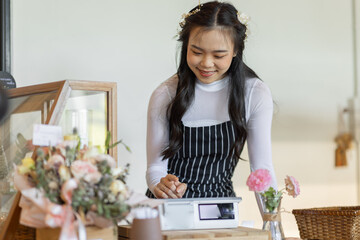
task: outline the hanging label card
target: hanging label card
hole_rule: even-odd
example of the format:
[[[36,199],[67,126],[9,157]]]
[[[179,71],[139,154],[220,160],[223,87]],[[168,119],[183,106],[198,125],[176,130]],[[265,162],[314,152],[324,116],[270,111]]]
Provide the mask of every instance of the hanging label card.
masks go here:
[[[39,124],[35,124],[34,126],[33,135],[33,145],[38,146],[54,146],[61,142],[62,142],[63,138],[62,133],[62,129],[60,126],[50,125]]]
[[[16,88],[16,84],[15,80],[11,74],[7,72],[3,71],[0,71],[0,83],[2,87],[3,88],[5,89]]]

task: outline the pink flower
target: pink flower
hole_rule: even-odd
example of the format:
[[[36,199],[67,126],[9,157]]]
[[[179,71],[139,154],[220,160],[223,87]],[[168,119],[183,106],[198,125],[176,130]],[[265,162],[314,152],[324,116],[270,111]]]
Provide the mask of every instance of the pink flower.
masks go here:
[[[60,227],[63,225],[65,218],[65,205],[61,205],[50,203],[46,209],[46,213],[45,220],[46,225],[52,228]]]
[[[72,194],[73,192],[78,186],[77,180],[76,180],[72,178],[72,179],[67,180],[62,186],[61,191],[61,197],[67,204],[71,204],[72,202]]]
[[[64,205],[50,204],[47,209],[46,211],[45,222],[46,225],[52,228],[61,227],[61,232],[59,238],[60,239],[67,239],[65,240],[72,239],[78,239],[77,236],[75,229],[75,220],[73,210],[71,206],[72,205]]]
[[[46,168],[44,169],[56,168],[60,167],[60,166],[65,164],[65,160],[64,159],[61,155],[57,154],[56,154],[52,156],[47,160],[47,161],[44,166]]]
[[[262,192],[266,190],[270,187],[271,181],[271,176],[269,171],[265,169],[258,169],[250,174],[248,178],[246,183],[249,188],[249,190],[257,192]]]
[[[71,166],[71,171],[75,178],[79,179],[83,179],[88,182],[91,183],[96,183],[100,181],[101,177],[102,177],[100,172],[98,171],[97,167],[89,162],[80,160],[77,160],[73,162]]]
[[[99,162],[106,161],[111,168],[115,168],[116,166],[116,162],[110,155],[104,154],[99,154],[101,155],[97,155],[95,158],[96,162]]]
[[[297,197],[300,193],[300,187],[298,182],[295,178],[291,176],[287,176],[285,179],[286,190],[290,196]]]

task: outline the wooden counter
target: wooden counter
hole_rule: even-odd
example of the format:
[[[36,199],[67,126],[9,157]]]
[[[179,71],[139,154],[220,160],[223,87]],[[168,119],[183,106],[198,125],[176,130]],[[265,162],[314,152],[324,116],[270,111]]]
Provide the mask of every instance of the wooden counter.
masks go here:
[[[187,239],[206,240],[236,240],[234,239],[243,240],[271,240],[270,232],[258,229],[249,228],[241,227],[231,229],[216,229],[194,230],[187,230],[179,231],[181,230],[173,231],[162,231],[163,240],[183,240]],[[124,225],[118,227],[118,240],[124,240],[129,239],[131,229],[131,225]]]

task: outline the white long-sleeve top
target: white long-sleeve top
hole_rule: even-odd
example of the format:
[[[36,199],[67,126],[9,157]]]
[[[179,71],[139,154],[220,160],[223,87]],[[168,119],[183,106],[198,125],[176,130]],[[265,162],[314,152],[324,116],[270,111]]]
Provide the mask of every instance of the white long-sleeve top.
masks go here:
[[[247,144],[251,171],[262,168],[270,171],[273,180],[272,185],[276,190],[277,185],[272,162],[271,141],[271,127],[273,111],[273,103],[270,90],[262,81],[256,78],[246,79],[245,88],[245,102],[246,116]],[[169,124],[166,115],[167,107],[175,95],[178,81],[176,74],[157,87],[151,96],[148,108],[147,127],[147,167],[146,178],[149,189],[152,193],[154,188],[159,182],[161,178],[167,175],[168,158],[164,160],[160,153],[168,146],[169,138]],[[219,124],[230,120],[228,109],[228,90],[229,76],[225,78],[206,85],[197,80],[195,87],[195,96],[193,102],[181,120],[185,126],[192,127],[209,126]]]

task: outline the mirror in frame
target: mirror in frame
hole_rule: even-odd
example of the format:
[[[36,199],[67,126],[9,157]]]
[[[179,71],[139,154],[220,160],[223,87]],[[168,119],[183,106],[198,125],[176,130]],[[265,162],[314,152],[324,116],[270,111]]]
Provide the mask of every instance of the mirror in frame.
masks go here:
[[[34,148],[31,143],[34,124],[41,124],[58,125],[62,127],[63,134],[70,134],[76,128],[80,137],[82,145],[103,147],[106,137],[107,131],[111,132],[111,143],[115,143],[117,139],[117,109],[116,105],[117,95],[116,83],[110,82],[76,81],[70,80],[61,81],[18,88],[7,90],[9,103],[7,114],[1,122],[0,129],[0,239],[16,239],[18,235],[28,235],[29,239],[35,238],[35,230],[19,224],[20,214],[21,210],[18,204],[20,200],[21,194],[15,190],[12,177],[14,169],[14,164],[19,164],[24,156],[32,156]],[[111,148],[108,153],[117,161],[117,148]]]

